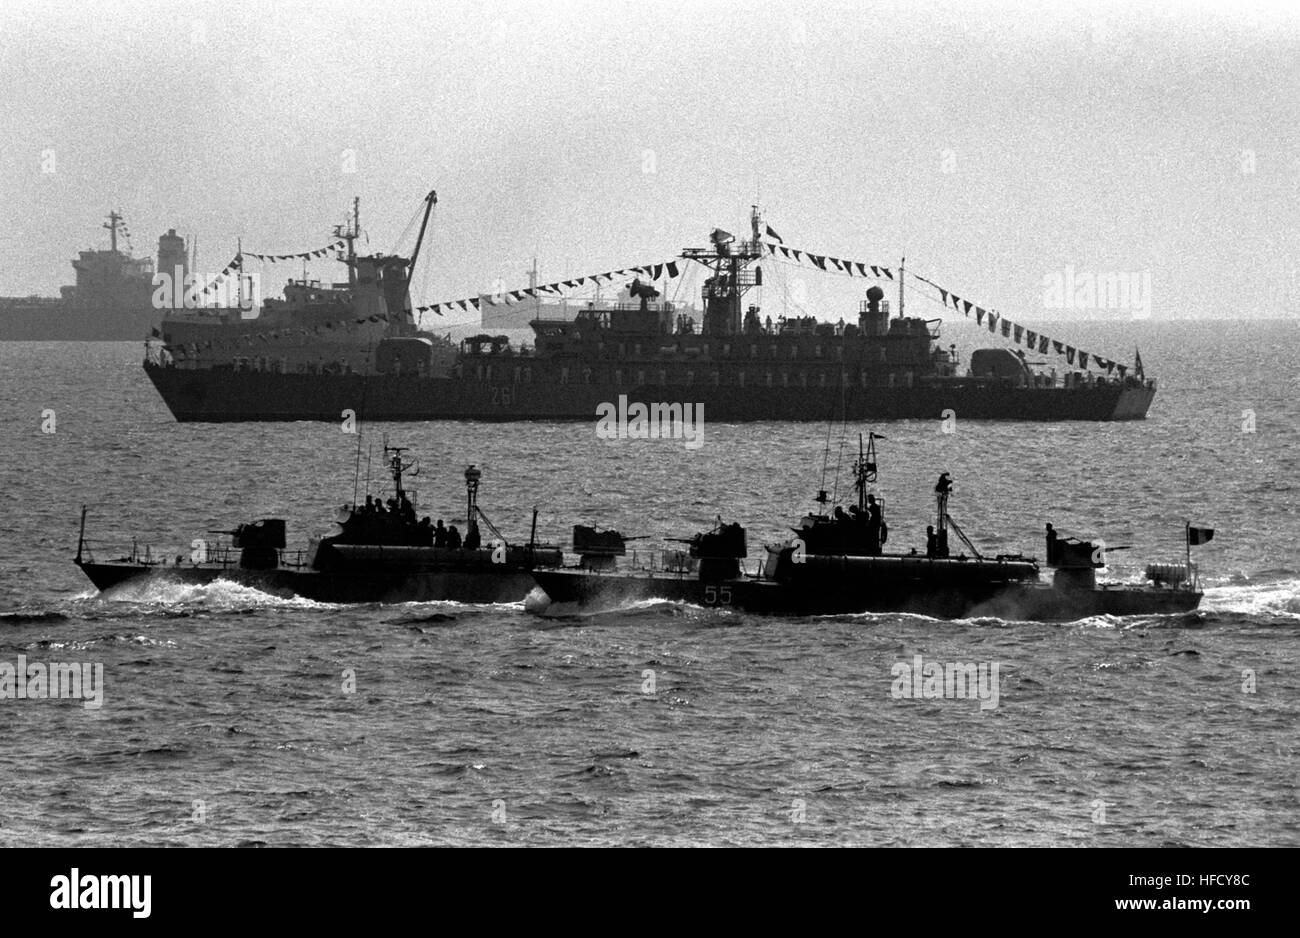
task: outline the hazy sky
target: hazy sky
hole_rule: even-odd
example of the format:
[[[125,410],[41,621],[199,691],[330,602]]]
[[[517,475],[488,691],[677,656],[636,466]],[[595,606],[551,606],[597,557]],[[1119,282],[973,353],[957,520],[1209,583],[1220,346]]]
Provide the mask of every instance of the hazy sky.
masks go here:
[[[7,0],[0,9],[0,181],[0,295],[53,294],[70,279],[74,251],[108,243],[99,226],[110,207],[126,213],[136,252],[151,254],[168,226],[199,237],[200,270],[220,270],[241,236],[246,250],[278,253],[320,247],[358,194],[371,249],[390,252],[429,188],[441,197],[415,282],[417,304],[473,295],[502,277],[507,289],[527,284],[525,270],[537,254],[543,281],[669,258],[717,225],[740,233],[756,196],[785,243],[868,263],[893,264],[905,250],[910,268],[1021,321],[1097,313],[1044,309],[1044,276],[1066,271],[1151,274],[1151,316],[1244,316],[1300,313],[1300,15],[1289,4],[825,3],[600,2],[494,3],[56,3]],[[790,283],[806,280],[807,309],[827,321],[851,315],[865,283],[772,268],[764,304],[768,312],[789,312]],[[268,278],[275,291],[294,269],[282,265]]]

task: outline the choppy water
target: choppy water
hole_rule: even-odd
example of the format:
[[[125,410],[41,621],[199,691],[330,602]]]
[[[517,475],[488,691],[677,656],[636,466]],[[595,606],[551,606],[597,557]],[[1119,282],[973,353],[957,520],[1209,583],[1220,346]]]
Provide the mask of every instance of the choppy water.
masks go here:
[[[1184,518],[1215,526],[1215,541],[1197,550],[1209,589],[1196,614],[1045,625],[986,619],[950,623],[897,615],[781,620],[654,602],[584,620],[543,621],[515,605],[332,606],[274,598],[224,582],[200,588],[157,582],[98,597],[72,563],[80,503],[92,505],[88,537],[119,542],[133,535],[178,554],[206,531],[267,514],[288,518],[292,541],[326,530],[334,507],[352,498],[357,439],[322,425],[176,425],[140,372],[136,345],[0,344],[0,505],[0,661],[102,663],[105,703],[90,710],[71,700],[0,700],[0,842],[7,844],[960,844],[1300,844],[1295,730],[1300,709],[1300,579],[1297,468],[1300,419],[1297,323],[1238,324],[1132,323],[1077,328],[1079,341],[1109,351],[1137,343],[1162,386],[1148,421],[1134,424],[1002,424],[901,422],[876,426],[892,546],[923,545],[930,485],[943,469],[958,481],[951,512],[984,549],[1038,551],[1042,524],[1132,547],[1123,559],[1181,559]],[[821,482],[826,424],[710,425],[698,452],[669,441],[603,443],[589,425],[427,424],[366,427],[377,448],[384,433],[423,455],[418,497],[434,514],[457,515],[466,463],[483,467],[482,505],[507,533],[521,538],[536,504],[542,532],[561,537],[573,522],[599,521],[635,535],[687,536],[719,515],[748,523],[752,552],[808,507]],[[999,664],[999,704],[893,698],[891,666],[920,654],[926,662]],[[41,433],[44,410],[54,411],[55,433]],[[841,435],[831,432],[832,470]]]

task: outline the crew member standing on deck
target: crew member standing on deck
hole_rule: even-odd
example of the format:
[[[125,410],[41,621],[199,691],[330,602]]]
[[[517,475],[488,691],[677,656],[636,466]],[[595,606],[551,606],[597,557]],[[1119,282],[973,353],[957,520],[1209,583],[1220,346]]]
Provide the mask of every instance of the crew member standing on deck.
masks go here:
[[[867,495],[866,514],[867,548],[870,555],[879,555],[881,551],[881,539],[883,518],[880,504],[876,501],[874,495]]]

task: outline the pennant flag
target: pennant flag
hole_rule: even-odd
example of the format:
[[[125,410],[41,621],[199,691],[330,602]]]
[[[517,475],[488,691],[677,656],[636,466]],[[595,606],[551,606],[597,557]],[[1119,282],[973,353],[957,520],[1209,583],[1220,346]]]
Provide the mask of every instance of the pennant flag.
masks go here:
[[[940,287],[940,292],[942,300],[942,305],[947,306],[948,302],[948,292]]]
[[[809,255],[810,258],[819,269],[826,270],[826,260],[825,256],[821,256]]]
[[[1058,354],[1064,354],[1064,348],[1063,343],[1058,341],[1052,340],[1051,344],[1054,351]]]
[[[894,279],[891,271],[887,268],[879,268],[886,278],[892,280]]]
[[[986,311],[982,308],[976,306],[976,317],[977,325],[982,325],[984,316]]]
[[[469,302],[476,309],[480,308],[480,300],[477,298],[471,298]]]
[[[802,261],[801,255],[801,251],[797,249],[792,249],[793,256],[796,261]]]
[[[1003,337],[1010,337],[1011,333],[1011,323],[1004,318],[1001,321],[1001,329]]]
[[[774,231],[770,225],[766,225],[766,234],[777,241],[783,243],[783,239]]]
[[[1188,544],[1192,546],[1196,546],[1204,544],[1210,541],[1214,534],[1214,528],[1187,525],[1187,534]]]
[[[1045,336],[1039,336],[1039,352],[1044,353],[1048,352],[1049,338]]]
[[[676,278],[678,275],[678,264],[674,261],[666,264],[670,278]]]
[[[533,288],[527,288],[522,292],[530,297],[536,297],[537,290]]]
[[[770,255],[771,254],[775,254],[776,250],[777,250],[777,246],[769,243],[765,245]]]
[[[658,280],[662,277],[664,265],[662,263],[653,265],[651,276],[653,280]]]
[[[569,288],[573,288],[575,285],[575,281],[571,280],[564,281],[564,285]]]
[[[998,314],[992,311],[989,311],[988,316],[988,326],[990,333],[995,333],[998,319]]]
[[[1078,353],[1078,359],[1079,365],[1082,369],[1087,370],[1089,354],[1081,350]]]
[[[1069,364],[1074,364],[1075,352],[1075,348],[1071,346],[1066,346],[1066,357]]]
[[[965,316],[969,316],[972,308],[974,304],[967,300],[963,300],[964,312]]]
[[[1017,323],[1014,327],[1014,342],[1018,344],[1021,343],[1023,331],[1024,331],[1022,326]]]
[[[791,253],[789,249],[783,246],[780,249],[785,257],[789,258]]]
[[[1032,351],[1034,350],[1037,343],[1037,333],[1034,331],[1027,330],[1025,334],[1025,345]]]

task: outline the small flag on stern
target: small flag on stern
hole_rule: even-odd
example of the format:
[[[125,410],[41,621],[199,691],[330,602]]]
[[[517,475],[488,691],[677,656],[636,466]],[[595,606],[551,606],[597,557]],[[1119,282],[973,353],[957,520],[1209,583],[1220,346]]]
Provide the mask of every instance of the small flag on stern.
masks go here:
[[[1189,545],[1195,546],[1204,544],[1210,541],[1214,534],[1214,528],[1195,526],[1188,525],[1187,530],[1187,536]]]

